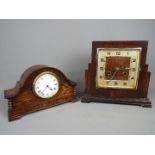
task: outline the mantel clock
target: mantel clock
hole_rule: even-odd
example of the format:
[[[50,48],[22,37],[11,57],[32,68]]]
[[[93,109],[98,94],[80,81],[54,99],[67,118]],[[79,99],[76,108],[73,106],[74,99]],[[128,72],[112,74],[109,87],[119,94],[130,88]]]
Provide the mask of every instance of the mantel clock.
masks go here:
[[[59,70],[57,68],[49,67],[45,65],[36,65],[29,68],[25,71],[24,72],[14,88],[7,90],[4,91],[4,95],[7,100],[8,98],[8,104],[9,110],[8,108],[9,121],[12,121],[20,118],[24,115],[37,111],[48,108],[68,102],[72,102],[76,101],[76,96],[75,89],[76,83],[70,80]]]
[[[128,104],[139,105],[147,107],[151,107],[151,103],[147,97],[148,90],[150,78],[150,72],[148,72],[148,66],[146,63],[147,50],[148,42],[146,41],[96,41],[92,43],[92,62],[88,65],[88,69],[85,73],[85,93],[82,98],[82,102],[102,102],[113,103]]]

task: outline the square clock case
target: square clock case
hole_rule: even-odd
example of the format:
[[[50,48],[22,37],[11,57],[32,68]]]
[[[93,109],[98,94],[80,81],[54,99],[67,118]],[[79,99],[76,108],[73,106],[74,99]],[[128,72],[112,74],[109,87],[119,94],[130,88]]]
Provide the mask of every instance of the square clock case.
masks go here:
[[[147,97],[150,78],[150,72],[148,72],[148,66],[146,63],[148,41],[94,41],[92,44],[92,61],[88,66],[88,70],[85,71],[85,93],[82,97],[82,101],[87,103],[92,102],[96,102],[126,104],[139,105],[145,107],[151,107],[151,102]]]

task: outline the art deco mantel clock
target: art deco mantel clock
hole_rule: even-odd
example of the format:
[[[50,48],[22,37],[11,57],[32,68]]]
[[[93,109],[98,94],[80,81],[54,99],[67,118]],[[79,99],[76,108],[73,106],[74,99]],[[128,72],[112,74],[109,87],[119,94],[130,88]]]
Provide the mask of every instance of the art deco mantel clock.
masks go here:
[[[147,96],[150,78],[150,72],[148,72],[148,66],[146,63],[147,50],[148,42],[146,41],[96,41],[92,43],[92,62],[88,66],[88,70],[85,71],[85,93],[82,98],[82,102],[101,102],[110,103],[129,104],[138,105],[146,107],[151,107],[151,103]]]
[[[44,66],[46,65],[37,65],[29,68],[23,73],[20,79],[17,83],[15,87],[15,88],[7,90],[4,91],[5,98],[8,99],[9,111],[9,121],[12,121],[21,117],[26,114],[34,112],[40,110],[48,108],[54,106],[59,105],[63,103],[76,101],[75,89],[76,83],[71,81],[59,70],[55,68]]]

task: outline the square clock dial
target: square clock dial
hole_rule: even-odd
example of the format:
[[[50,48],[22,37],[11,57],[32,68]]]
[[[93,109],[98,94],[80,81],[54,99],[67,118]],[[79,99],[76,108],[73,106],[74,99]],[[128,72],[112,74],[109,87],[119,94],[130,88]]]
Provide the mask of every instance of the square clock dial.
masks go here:
[[[141,48],[129,48],[123,49],[107,48],[109,49],[103,48],[98,48],[97,51],[97,69],[96,84],[97,88],[104,88],[123,89],[137,89],[138,80],[139,76],[140,66],[140,62]]]

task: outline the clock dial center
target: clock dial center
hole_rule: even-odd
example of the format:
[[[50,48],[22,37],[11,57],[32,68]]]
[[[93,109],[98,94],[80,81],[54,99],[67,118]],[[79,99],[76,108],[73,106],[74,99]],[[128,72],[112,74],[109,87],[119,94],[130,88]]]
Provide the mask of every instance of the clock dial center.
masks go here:
[[[105,71],[106,75],[105,73],[105,79],[108,80],[128,80],[129,72],[129,70],[128,70],[130,67],[130,57],[123,57],[115,56],[117,57],[113,56],[109,56],[111,57],[106,57]],[[111,73],[111,75],[108,74]]]

